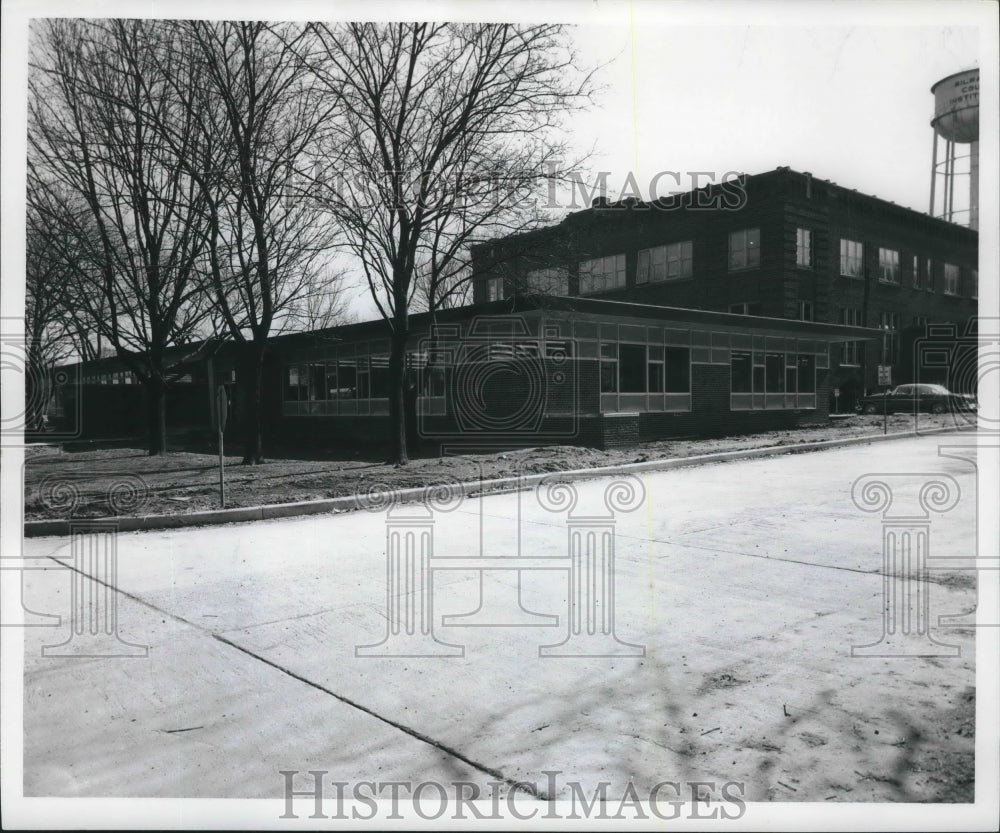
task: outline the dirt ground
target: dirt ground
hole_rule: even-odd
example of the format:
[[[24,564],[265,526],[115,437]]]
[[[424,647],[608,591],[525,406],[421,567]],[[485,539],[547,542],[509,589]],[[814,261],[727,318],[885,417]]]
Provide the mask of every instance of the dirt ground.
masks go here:
[[[836,420],[822,426],[719,438],[665,440],[609,451],[573,446],[550,446],[487,454],[412,459],[405,468],[385,462],[357,459],[270,459],[258,466],[242,466],[239,456],[226,456],[226,508],[331,498],[388,489],[430,485],[445,479],[465,481],[590,468],[731,451],[883,434],[883,417],[858,415]],[[25,451],[25,520],[189,513],[219,508],[219,476],[217,455],[209,453],[175,452],[151,458],[140,448],[114,448],[72,452],[53,446],[38,446]],[[920,415],[918,429],[957,426],[954,415]],[[913,415],[896,414],[888,417],[889,433],[914,430]]]

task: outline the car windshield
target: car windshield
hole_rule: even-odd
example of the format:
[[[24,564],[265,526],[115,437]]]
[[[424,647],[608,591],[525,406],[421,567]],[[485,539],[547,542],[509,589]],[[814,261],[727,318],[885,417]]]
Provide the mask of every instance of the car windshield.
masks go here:
[[[948,395],[949,391],[944,386],[935,384],[924,384],[915,386],[917,395]]]

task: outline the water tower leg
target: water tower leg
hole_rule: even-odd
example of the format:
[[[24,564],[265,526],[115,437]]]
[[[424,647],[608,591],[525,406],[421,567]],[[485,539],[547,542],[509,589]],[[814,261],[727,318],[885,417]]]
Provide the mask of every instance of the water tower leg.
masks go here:
[[[933,135],[932,157],[931,180],[929,215],[935,216],[935,188],[938,171],[937,156],[938,135],[936,129],[932,131]]]
[[[979,184],[979,141],[972,141],[970,149],[970,228],[978,231]]]

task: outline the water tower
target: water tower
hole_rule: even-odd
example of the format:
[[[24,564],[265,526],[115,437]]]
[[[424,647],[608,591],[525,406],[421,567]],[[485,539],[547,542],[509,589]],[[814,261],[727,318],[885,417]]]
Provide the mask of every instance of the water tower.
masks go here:
[[[935,99],[934,117],[931,123],[934,134],[929,214],[950,221],[967,225],[978,230],[979,127],[979,68],[974,68],[950,75],[934,84],[931,89]],[[959,199],[956,204],[956,180],[963,180],[967,176],[969,182],[967,194],[963,186],[959,187]],[[944,140],[943,158],[939,158],[939,137]],[[969,146],[968,153],[959,153],[958,145]]]

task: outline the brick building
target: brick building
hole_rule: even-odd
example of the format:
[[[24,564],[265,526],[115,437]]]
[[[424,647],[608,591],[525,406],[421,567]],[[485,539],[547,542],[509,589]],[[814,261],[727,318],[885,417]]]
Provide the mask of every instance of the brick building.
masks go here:
[[[878,364],[891,364],[893,384],[915,380],[912,343],[932,324],[948,325],[963,333],[977,312],[978,232],[785,168],[647,203],[628,200],[613,204],[596,198],[591,208],[571,214],[557,225],[479,245],[473,251],[475,302],[486,302],[532,295],[575,296],[879,329],[879,339],[840,344],[831,354],[830,387],[840,389],[839,409],[850,410],[857,395],[875,387]]]
[[[412,317],[407,365],[412,387],[412,437],[427,449],[568,444],[608,447],[667,437],[727,434],[783,428],[826,421],[830,381],[829,356],[846,342],[873,337],[872,331],[852,326],[685,309],[593,298],[533,296],[485,303]],[[266,353],[262,397],[268,446],[305,446],[319,450],[384,444],[389,435],[388,370],[389,343],[384,321],[373,321],[273,338]],[[78,367],[72,376],[81,382],[62,395],[81,420],[80,435],[111,430],[116,434],[142,434],[141,391],[119,358],[107,358]],[[180,426],[209,438],[214,418],[212,390],[220,384],[233,388],[231,344],[187,347],[167,399]],[[239,389],[232,391],[229,429],[239,431]]]

